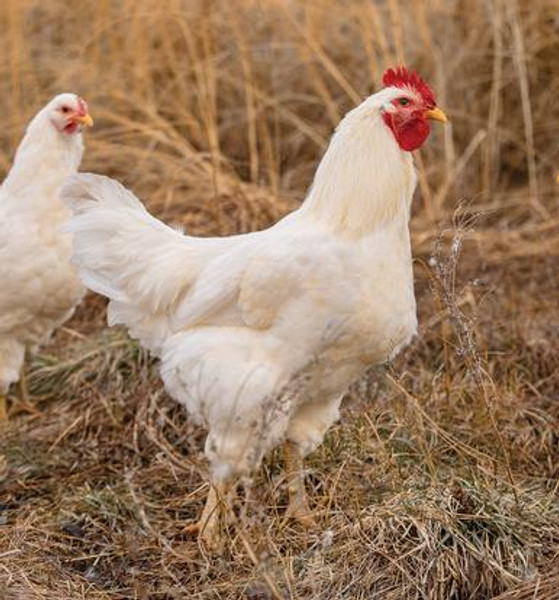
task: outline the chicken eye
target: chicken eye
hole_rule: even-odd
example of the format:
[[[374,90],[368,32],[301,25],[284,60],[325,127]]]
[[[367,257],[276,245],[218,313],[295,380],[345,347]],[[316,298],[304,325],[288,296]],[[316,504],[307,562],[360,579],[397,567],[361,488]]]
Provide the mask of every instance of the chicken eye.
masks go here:
[[[60,109],[62,113],[66,114],[70,112],[70,108],[68,106],[64,106]]]
[[[398,101],[401,106],[406,106],[410,104],[410,101],[406,98],[400,98]]]

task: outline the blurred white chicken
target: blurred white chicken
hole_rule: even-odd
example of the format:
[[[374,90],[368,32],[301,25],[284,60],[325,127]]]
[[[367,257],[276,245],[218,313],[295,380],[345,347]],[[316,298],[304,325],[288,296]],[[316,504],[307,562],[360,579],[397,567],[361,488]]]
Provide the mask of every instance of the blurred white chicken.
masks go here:
[[[60,188],[67,177],[77,172],[83,153],[82,128],[93,123],[84,100],[74,94],[67,93],[56,96],[33,118],[17,150],[12,168],[0,188],[0,331],[0,421],[7,418],[6,395],[10,385],[19,379],[25,396],[22,372],[26,350],[33,350],[49,336],[53,330],[71,316],[74,308],[83,295],[84,289],[70,261],[71,243],[68,235],[63,235],[59,229],[70,213],[59,198]]]
[[[212,545],[219,537],[221,505],[218,499],[235,476],[255,468],[266,453],[284,440],[290,499],[288,513],[305,521],[309,518],[302,472],[302,457],[317,447],[338,415],[339,404],[349,385],[370,365],[383,362],[411,340],[417,328],[408,222],[416,178],[411,152],[429,137],[429,119],[446,120],[426,83],[403,68],[384,74],[385,88],[351,111],[341,122],[319,166],[304,205],[268,230],[226,238],[195,238],[181,234],[152,217],[134,195],[112,179],[90,174],[74,175],[61,193],[76,214],[67,229],[74,234],[74,258],[84,284],[109,298],[109,324],[122,324],[161,360],[161,373],[167,390],[208,432],[205,450],[212,467],[212,486],[200,522],[202,538]]]

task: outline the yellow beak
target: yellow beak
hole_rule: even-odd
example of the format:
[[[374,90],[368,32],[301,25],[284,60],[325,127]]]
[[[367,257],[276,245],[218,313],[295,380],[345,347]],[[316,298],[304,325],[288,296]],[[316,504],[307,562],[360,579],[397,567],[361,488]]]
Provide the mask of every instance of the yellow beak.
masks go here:
[[[94,121],[93,119],[89,113],[84,114],[86,115],[79,115],[74,117],[74,120],[80,124],[86,126],[90,127],[94,125]]]
[[[447,123],[448,119],[445,114],[440,108],[437,107],[424,112],[426,118],[442,122],[443,123]]]

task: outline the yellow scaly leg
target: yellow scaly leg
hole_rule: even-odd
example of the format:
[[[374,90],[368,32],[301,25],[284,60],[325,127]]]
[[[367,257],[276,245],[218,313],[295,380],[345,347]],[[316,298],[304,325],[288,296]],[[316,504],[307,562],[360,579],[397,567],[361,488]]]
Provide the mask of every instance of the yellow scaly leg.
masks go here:
[[[284,460],[289,497],[289,503],[286,514],[289,517],[294,519],[307,528],[315,527],[316,523],[308,504],[307,496],[305,488],[303,459],[300,451],[297,445],[289,441],[285,441],[283,448]]]
[[[216,551],[223,547],[226,510],[225,497],[230,486],[225,481],[210,485],[208,494],[202,514],[196,523],[186,526],[185,533],[198,533],[198,538],[209,550]]]
[[[2,423],[8,421],[8,417],[7,400],[6,394],[0,394],[0,423]]]

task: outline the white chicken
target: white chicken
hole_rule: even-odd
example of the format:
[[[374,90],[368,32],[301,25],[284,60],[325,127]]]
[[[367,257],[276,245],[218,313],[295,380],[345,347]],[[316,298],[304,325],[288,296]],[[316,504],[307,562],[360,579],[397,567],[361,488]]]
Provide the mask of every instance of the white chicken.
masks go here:
[[[285,441],[290,514],[306,522],[309,517],[302,472],[302,458],[320,444],[327,430],[337,418],[341,399],[351,383],[369,366],[384,361],[410,341],[417,328],[408,220],[416,176],[410,151],[420,147],[429,135],[429,119],[446,120],[426,82],[403,68],[385,72],[385,87],[347,114],[336,130],[302,206],[266,231],[224,238],[196,238],[183,235],[152,217],[133,194],[109,178],[86,173],[72,177],[61,193],[76,214],[66,229],[74,235],[74,259],[84,284],[109,298],[109,324],[124,324],[134,336],[161,359],[161,374],[167,390],[208,431],[205,452],[211,464],[212,485],[200,522],[202,538],[210,544],[219,539],[222,494],[234,477],[257,467],[264,454]]]
[[[77,172],[83,153],[82,128],[93,123],[84,100],[74,94],[66,93],[55,96],[29,123],[26,133],[17,150],[12,168],[0,188],[0,324],[0,421],[7,418],[6,395],[10,385],[20,379],[23,388],[22,370],[26,351],[33,350],[70,316],[85,291],[70,260],[71,243],[68,235],[63,235],[59,229],[70,213],[59,197],[60,188],[67,177]]]

